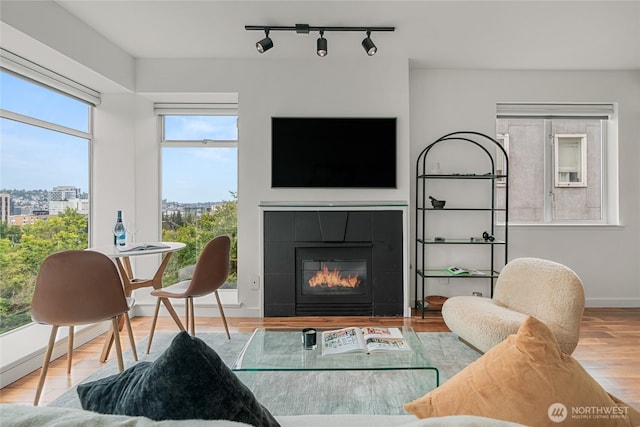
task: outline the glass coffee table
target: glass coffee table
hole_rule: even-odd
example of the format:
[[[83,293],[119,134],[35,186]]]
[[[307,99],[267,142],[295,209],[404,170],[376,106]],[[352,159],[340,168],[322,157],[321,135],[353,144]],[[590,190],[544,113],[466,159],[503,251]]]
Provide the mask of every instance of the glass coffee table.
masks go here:
[[[283,328],[260,328],[256,329],[232,366],[233,371],[257,372],[280,371],[432,371],[435,376],[435,387],[439,386],[439,370],[433,366],[425,353],[425,348],[412,328],[408,327],[400,327],[404,339],[412,351],[378,353],[368,354],[363,352],[323,355],[320,344],[322,329],[316,328],[318,332],[317,337],[318,347],[312,350],[307,350],[302,347],[301,329]],[[329,328],[333,330],[338,328]]]

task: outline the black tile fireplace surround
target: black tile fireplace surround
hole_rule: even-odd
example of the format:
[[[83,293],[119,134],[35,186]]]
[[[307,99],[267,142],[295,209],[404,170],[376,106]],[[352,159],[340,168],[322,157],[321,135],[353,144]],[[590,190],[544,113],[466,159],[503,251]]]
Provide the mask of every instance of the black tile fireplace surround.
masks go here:
[[[318,315],[323,316],[341,315],[384,316],[403,316],[403,247],[402,212],[395,210],[350,210],[340,211],[323,210],[319,211],[264,211],[264,313],[265,317]],[[303,266],[326,265],[333,269],[336,265],[357,266],[360,274],[357,289],[321,287],[310,289],[308,285],[309,274]]]

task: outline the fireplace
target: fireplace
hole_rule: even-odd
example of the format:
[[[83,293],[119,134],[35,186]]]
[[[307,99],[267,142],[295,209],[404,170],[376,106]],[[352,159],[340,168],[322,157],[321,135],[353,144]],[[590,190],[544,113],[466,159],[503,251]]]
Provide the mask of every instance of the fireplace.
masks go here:
[[[371,247],[337,247],[296,248],[296,315],[371,315],[372,294],[371,287]]]
[[[264,212],[264,234],[263,239],[264,261],[264,316],[344,316],[348,315],[369,316],[403,316],[403,249],[402,212],[393,210],[377,211],[350,210],[346,211],[269,211]]]

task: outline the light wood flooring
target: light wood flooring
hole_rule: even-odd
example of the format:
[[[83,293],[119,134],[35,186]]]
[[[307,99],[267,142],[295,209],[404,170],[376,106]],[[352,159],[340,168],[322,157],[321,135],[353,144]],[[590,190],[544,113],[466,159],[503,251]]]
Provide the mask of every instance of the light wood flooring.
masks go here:
[[[583,318],[580,341],[573,355],[606,390],[635,408],[640,410],[640,308],[587,308]],[[268,326],[297,327],[318,326],[336,328],[349,325],[410,326],[419,332],[449,331],[438,312],[430,312],[424,320],[417,316],[410,318],[329,317],[267,318],[228,318],[230,333],[251,332],[257,327]],[[40,405],[45,406],[89,375],[103,366],[98,360],[105,337],[101,336],[74,350],[72,373],[66,374],[66,356],[51,362]],[[0,390],[0,403],[32,404],[40,369]],[[224,332],[220,318],[202,317],[196,319],[196,332]],[[138,317],[132,320],[136,341],[144,339],[150,328],[151,317]],[[177,331],[176,326],[169,317],[159,319],[157,330],[168,332]],[[128,341],[123,333],[122,340],[124,350],[128,349]]]

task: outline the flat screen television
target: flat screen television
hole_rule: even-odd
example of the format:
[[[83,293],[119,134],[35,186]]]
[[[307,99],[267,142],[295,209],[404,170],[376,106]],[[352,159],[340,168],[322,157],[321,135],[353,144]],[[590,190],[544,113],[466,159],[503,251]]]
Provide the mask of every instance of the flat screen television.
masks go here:
[[[340,118],[272,117],[272,139],[271,184],[272,188],[396,188],[396,118]]]

